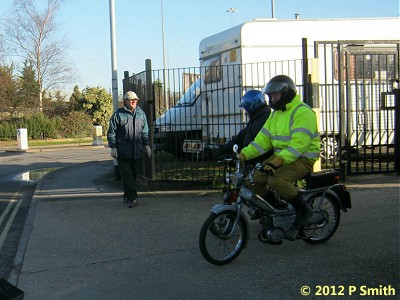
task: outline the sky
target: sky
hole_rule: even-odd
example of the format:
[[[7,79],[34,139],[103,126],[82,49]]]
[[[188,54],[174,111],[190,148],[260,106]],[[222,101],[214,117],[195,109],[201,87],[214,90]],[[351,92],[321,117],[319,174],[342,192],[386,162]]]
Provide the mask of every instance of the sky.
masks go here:
[[[164,39],[166,68],[190,67],[199,67],[199,45],[201,40],[207,37],[253,19],[272,17],[271,3],[274,2],[274,17],[280,19],[293,19],[296,13],[303,19],[314,18],[352,18],[375,17],[400,17],[399,0],[257,0],[204,0],[200,1],[182,0],[115,0],[116,54],[119,92],[121,92],[124,71],[139,73],[145,69],[145,59],[151,59],[152,69],[163,69],[163,55],[162,28],[164,22]],[[73,66],[77,79],[71,86],[77,85],[82,89],[86,87],[102,87],[111,92],[112,78],[110,23],[109,0],[65,0],[57,15],[59,33],[68,41],[67,55],[65,59]],[[13,0],[0,0],[0,21],[8,16]],[[47,0],[33,0],[39,5],[47,4]]]

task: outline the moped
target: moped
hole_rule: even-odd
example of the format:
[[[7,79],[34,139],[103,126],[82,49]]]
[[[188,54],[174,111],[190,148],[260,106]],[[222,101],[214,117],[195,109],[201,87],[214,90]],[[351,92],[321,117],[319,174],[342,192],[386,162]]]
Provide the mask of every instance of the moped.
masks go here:
[[[272,191],[264,198],[256,194],[249,188],[254,182],[253,175],[255,171],[262,168],[261,164],[244,166],[238,158],[237,145],[233,146],[234,158],[227,158],[222,161],[228,171],[225,176],[226,184],[224,189],[223,202],[215,205],[211,208],[211,213],[202,226],[199,238],[199,246],[203,257],[212,264],[221,265],[229,263],[235,259],[247,245],[249,238],[249,221],[243,211],[244,207],[248,207],[248,213],[251,219],[256,214],[262,228],[258,235],[259,241],[270,244],[279,245],[285,240],[302,240],[310,244],[317,244],[325,242],[333,236],[339,226],[341,211],[345,212],[351,208],[351,197],[344,184],[339,183],[339,172],[332,170],[325,170],[308,174],[304,179],[306,186],[298,189],[302,194],[303,198],[312,209],[312,215],[305,226],[299,229],[293,228],[296,215],[294,207],[288,202]]]

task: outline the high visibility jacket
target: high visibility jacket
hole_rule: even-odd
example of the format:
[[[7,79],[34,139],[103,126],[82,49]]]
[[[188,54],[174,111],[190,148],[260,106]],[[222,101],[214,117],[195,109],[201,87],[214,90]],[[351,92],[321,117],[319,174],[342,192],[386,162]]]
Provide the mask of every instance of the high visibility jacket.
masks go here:
[[[305,157],[314,162],[319,159],[320,147],[320,140],[317,125],[317,121],[315,113],[309,106],[301,101],[300,95],[297,95],[290,103],[286,104],[286,111],[277,110],[273,111],[261,130],[250,144],[240,152],[245,154],[247,160],[248,160],[263,154],[272,149],[275,155],[283,159],[284,164],[289,164],[301,157]]]

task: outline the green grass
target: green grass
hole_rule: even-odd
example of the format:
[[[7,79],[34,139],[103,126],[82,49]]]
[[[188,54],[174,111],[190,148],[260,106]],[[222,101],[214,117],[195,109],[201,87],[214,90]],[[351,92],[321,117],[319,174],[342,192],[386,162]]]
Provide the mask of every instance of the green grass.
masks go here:
[[[28,139],[28,146],[31,147],[51,146],[56,145],[69,145],[76,144],[76,145],[90,143],[94,142],[92,137],[87,137],[89,138],[61,139],[54,139],[36,140]],[[17,146],[17,141],[15,140],[9,140],[5,141],[0,141],[0,145],[4,147],[10,147]],[[102,139],[105,144],[107,143],[107,139],[108,138],[104,137]]]

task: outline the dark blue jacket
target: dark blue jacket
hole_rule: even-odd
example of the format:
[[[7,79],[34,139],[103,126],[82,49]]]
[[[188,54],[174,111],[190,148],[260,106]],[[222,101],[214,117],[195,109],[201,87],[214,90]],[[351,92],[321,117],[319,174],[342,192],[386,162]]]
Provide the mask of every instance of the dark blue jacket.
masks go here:
[[[137,106],[133,112],[124,107],[119,109],[111,115],[107,136],[108,144],[110,148],[117,148],[118,154],[118,158],[123,159],[132,159],[136,160],[142,157],[143,148],[145,145],[149,145],[149,132],[146,115],[142,109]]]
[[[220,152],[227,154],[232,154],[232,148],[234,144],[237,144],[239,148],[239,154],[241,149],[245,147],[251,142],[252,142],[265,123],[271,113],[271,109],[268,105],[264,105],[258,109],[258,110],[251,114],[249,114],[249,121],[245,127],[235,136],[228,142],[224,145]]]

